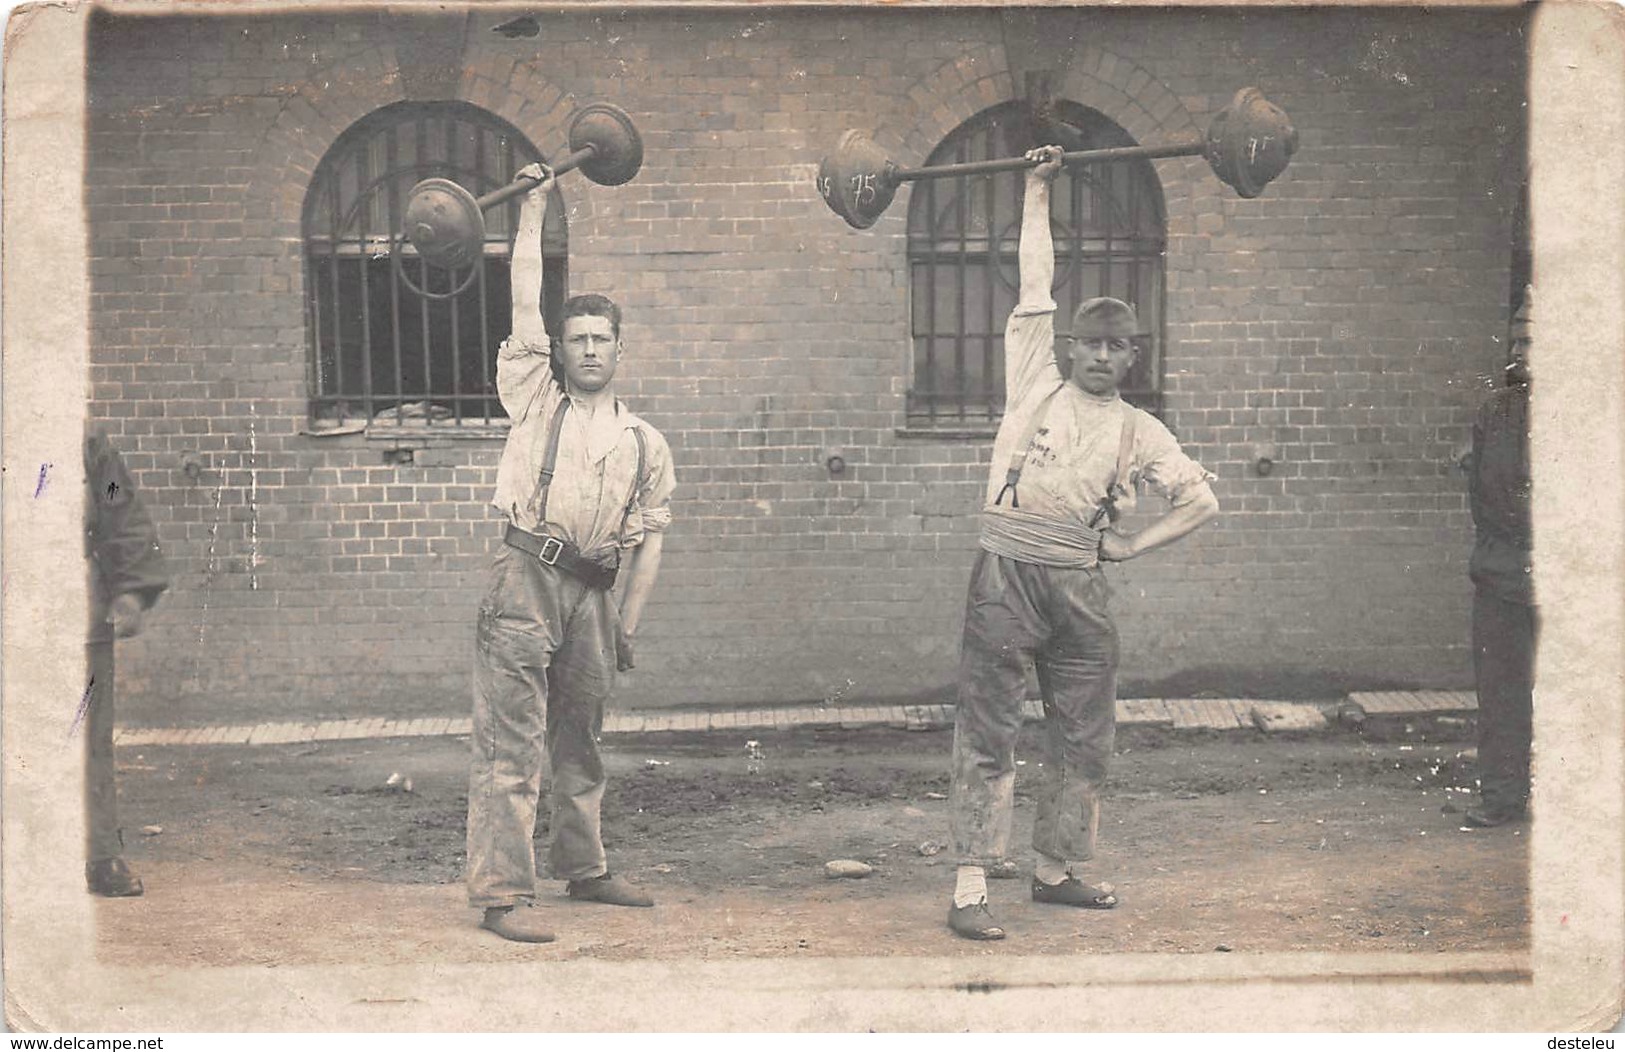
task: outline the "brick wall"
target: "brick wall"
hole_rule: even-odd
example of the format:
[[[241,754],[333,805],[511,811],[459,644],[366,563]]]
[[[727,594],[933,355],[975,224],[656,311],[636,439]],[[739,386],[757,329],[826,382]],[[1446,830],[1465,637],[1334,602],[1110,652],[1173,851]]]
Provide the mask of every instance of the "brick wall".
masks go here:
[[[486,509],[500,441],[487,438],[418,442],[411,463],[388,463],[389,440],[309,436],[299,220],[304,191],[325,149],[353,122],[409,93],[466,99],[515,124],[548,155],[559,152],[574,105],[602,97],[632,112],[645,142],[645,166],[633,183],[608,189],[568,175],[571,289],[605,291],[626,307],[622,396],[671,440],[680,484],[665,563],[624,705],[939,695],[953,683],[959,616],[991,441],[900,436],[907,376],[906,188],[875,229],[854,232],[829,213],[812,188],[817,159],[848,126],[871,131],[898,161],[917,164],[957,124],[1016,94],[1027,55],[1007,55],[1002,18],[991,11],[694,11],[551,14],[537,39],[503,39],[480,16],[414,20],[384,13],[190,18],[97,16],[92,31],[90,150],[92,412],[125,450],[177,563],[176,585],[146,634],[123,651],[121,674],[139,720],[462,710],[472,618],[499,523]],[[1302,142],[1293,166],[1256,201],[1234,198],[1197,159],[1157,161],[1168,207],[1166,420],[1218,480],[1224,518],[1181,546],[1114,570],[1126,689],[1329,690],[1339,686],[1467,683],[1468,516],[1452,454],[1467,439],[1472,409],[1500,364],[1516,188],[1522,173],[1522,38],[1517,14],[1095,12],[1078,12],[1056,93],[1096,108],[1149,144],[1199,132],[1237,87],[1254,83],[1293,117]],[[1251,469],[1262,443],[1276,454],[1270,476]],[[822,466],[832,447],[851,465],[838,477]]]

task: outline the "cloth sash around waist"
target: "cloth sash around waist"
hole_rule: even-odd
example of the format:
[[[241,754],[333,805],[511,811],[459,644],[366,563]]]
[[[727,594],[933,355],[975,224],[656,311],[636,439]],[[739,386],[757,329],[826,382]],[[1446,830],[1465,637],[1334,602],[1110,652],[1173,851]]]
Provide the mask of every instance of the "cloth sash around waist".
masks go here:
[[[1097,565],[1101,532],[1076,523],[1061,521],[998,505],[985,505],[981,515],[980,546],[990,553],[1024,562],[1073,569],[1091,568]]]

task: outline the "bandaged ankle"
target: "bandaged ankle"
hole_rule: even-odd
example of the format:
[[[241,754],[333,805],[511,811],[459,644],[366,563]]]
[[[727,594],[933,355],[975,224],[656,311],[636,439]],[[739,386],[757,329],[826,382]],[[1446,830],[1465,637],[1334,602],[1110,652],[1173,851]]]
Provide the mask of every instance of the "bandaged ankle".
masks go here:
[[[986,870],[980,866],[964,865],[958,867],[954,900],[955,906],[961,908],[987,901]]]

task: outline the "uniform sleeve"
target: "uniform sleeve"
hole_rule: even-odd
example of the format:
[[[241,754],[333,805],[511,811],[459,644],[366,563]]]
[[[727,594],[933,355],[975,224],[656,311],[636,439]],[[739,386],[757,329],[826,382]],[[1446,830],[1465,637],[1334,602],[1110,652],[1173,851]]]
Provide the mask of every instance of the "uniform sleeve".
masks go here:
[[[150,608],[169,584],[169,573],[154,523],[135,490],[135,486],[119,453],[103,438],[93,435],[86,444],[88,538],[91,556],[104,582],[108,596],[136,593],[145,608]]]
[[[1469,504],[1475,528],[1526,549],[1531,546],[1531,498],[1526,440],[1524,435],[1526,415],[1510,388],[1494,395],[1481,407],[1474,426],[1474,451],[1469,478]]]
[[[1175,508],[1190,503],[1217,477],[1183,452],[1177,440],[1162,422],[1145,413],[1137,424],[1133,462],[1135,473]]]
[[[644,477],[639,483],[638,504],[643,531],[660,532],[666,530],[671,522],[670,500],[675,488],[675,476],[673,460],[667,440],[657,431],[650,427],[646,431],[649,460]]]
[[[553,382],[550,348],[524,342],[510,336],[499,347],[497,355],[497,387],[500,400],[511,421],[516,423],[525,419],[534,411],[541,407],[544,393]]]

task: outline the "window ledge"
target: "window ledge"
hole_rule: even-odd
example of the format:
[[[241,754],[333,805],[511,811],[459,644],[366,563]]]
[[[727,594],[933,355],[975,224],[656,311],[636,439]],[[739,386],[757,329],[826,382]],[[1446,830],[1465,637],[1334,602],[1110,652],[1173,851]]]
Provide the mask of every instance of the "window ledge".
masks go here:
[[[369,443],[386,443],[396,446],[422,447],[441,441],[488,441],[505,439],[510,429],[507,420],[426,423],[420,420],[411,420],[401,423],[379,418],[369,423],[356,422],[348,423],[314,422],[300,432],[305,437],[324,439],[358,437]]]
[[[991,439],[997,434],[998,422],[990,422],[982,425],[958,425],[954,426],[924,425],[907,426],[896,428],[894,432],[896,437],[905,439],[946,440]]]

